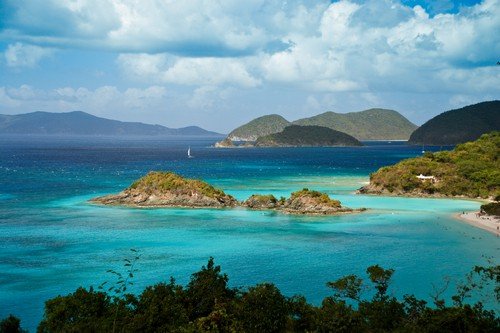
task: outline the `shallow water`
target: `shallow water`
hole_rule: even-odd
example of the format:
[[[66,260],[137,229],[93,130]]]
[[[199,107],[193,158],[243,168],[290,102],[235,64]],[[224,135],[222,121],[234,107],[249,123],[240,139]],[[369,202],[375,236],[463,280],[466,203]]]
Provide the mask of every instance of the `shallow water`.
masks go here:
[[[130,255],[130,248],[138,249],[141,255],[135,280],[137,292],[147,285],[174,277],[182,284],[212,256],[228,275],[232,286],[246,286],[265,281],[272,281],[288,296],[299,292],[316,304],[329,293],[324,283],[348,274],[364,275],[366,267],[375,263],[396,270],[391,291],[400,296],[408,292],[427,299],[433,285],[444,285],[444,277],[450,277],[453,285],[475,265],[486,264],[485,256],[498,263],[499,240],[493,235],[452,218],[453,213],[477,209],[481,203],[462,200],[397,198],[353,195],[354,190],[367,182],[369,173],[381,166],[420,154],[421,147],[407,146],[403,143],[370,143],[365,147],[343,148],[212,149],[210,139],[157,140],[145,139],[126,140],[113,138],[40,138],[0,137],[0,271],[0,318],[12,313],[22,318],[23,326],[33,331],[41,318],[44,300],[70,292],[80,286],[96,286],[112,278],[105,270],[122,268],[123,259]],[[366,213],[332,217],[309,217],[240,209],[134,209],[91,205],[86,201],[95,196],[119,191],[150,170],[172,170],[189,177],[203,178],[241,200],[253,193],[271,193],[277,196],[287,196],[293,191],[306,187],[327,192],[347,206],[370,208]],[[195,158],[187,159],[186,152],[189,145]]]

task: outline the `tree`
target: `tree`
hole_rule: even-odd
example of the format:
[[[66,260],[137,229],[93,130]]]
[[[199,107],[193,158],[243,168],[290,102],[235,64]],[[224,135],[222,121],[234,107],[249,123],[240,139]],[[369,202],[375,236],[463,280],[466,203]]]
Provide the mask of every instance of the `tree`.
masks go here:
[[[27,332],[22,329],[21,328],[20,323],[20,319],[16,317],[11,314],[11,315],[0,321],[0,333],[20,333]]]
[[[185,293],[181,285],[175,285],[175,281],[172,277],[169,284],[161,283],[152,286],[148,286],[139,297],[135,306],[135,310],[133,320],[131,326],[131,331],[143,332],[172,331],[176,328],[181,327],[189,323],[188,313],[184,305]]]
[[[212,312],[216,303],[222,303],[235,296],[235,291],[227,288],[228,278],[226,274],[221,274],[221,270],[220,266],[215,266],[213,257],[210,257],[206,266],[202,266],[201,270],[191,275],[191,279],[186,288],[186,299],[189,310],[189,316],[190,320],[206,316]]]
[[[91,287],[88,291],[84,288],[80,287],[73,293],[66,296],[59,296],[50,300],[46,301],[44,316],[38,327],[38,332],[58,332],[111,331],[113,326],[114,309],[111,302],[111,297],[103,292],[96,292]]]
[[[237,316],[245,332],[282,332],[285,328],[287,321],[289,311],[288,310],[287,302],[285,298],[274,284],[266,283],[262,283],[248,289],[241,299],[240,307],[238,309]]]

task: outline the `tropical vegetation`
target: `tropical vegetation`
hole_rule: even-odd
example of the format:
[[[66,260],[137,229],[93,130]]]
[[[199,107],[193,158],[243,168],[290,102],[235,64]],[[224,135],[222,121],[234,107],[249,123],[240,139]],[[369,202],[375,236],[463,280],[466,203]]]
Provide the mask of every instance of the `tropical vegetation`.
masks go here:
[[[257,118],[235,129],[229,133],[228,137],[230,140],[243,141],[255,141],[258,137],[267,135],[275,133],[282,131],[285,127],[291,125],[286,119],[281,116],[276,114],[271,114],[273,115],[268,115]]]
[[[349,134],[359,140],[406,140],[411,136],[409,135],[418,127],[396,111],[384,109],[376,109],[376,108],[358,112],[343,113],[327,112],[311,117],[297,120],[293,122],[295,125],[309,126],[313,125],[326,127]]]
[[[131,185],[130,188],[146,193],[151,193],[157,191],[161,192],[170,191],[179,194],[188,194],[192,192],[198,192],[210,198],[217,198],[227,196],[221,189],[216,188],[202,180],[186,178],[172,172],[151,171],[145,176],[140,178]]]
[[[304,126],[292,125],[285,128],[283,131],[265,136],[259,137],[254,144],[261,147],[298,146],[361,146],[362,144],[356,139],[348,134],[325,127],[317,126]]]
[[[500,101],[488,101],[445,112],[429,120],[419,128],[413,132],[408,143],[423,145],[454,145],[478,139],[483,134],[493,131],[500,131]]]
[[[370,184],[360,190],[361,192],[370,193],[387,193],[407,195],[452,196],[463,196],[473,198],[494,198],[500,194],[500,132],[493,132],[481,136],[477,141],[469,142],[456,146],[453,151],[427,152],[421,157],[406,159],[392,166],[383,167],[370,175]],[[419,179],[419,175],[435,178]]]
[[[373,332],[499,332],[500,320],[497,313],[480,301],[474,302],[469,301],[476,291],[485,291],[490,297],[489,302],[500,302],[500,266],[476,267],[466,277],[463,283],[459,283],[455,295],[447,302],[441,296],[443,291],[436,291],[431,294],[433,305],[412,295],[405,295],[401,300],[394,297],[390,291],[390,285],[394,270],[375,265],[367,268],[367,280],[355,275],[348,275],[327,283],[330,293],[320,304],[310,304],[302,295],[286,296],[273,283],[262,283],[246,288],[230,288],[228,277],[211,257],[206,265],[193,275],[186,286],[177,284],[172,277],[169,282],[162,282],[147,287],[138,295],[126,293],[126,287],[133,282],[122,282],[125,275],[133,277],[133,260],[125,261],[127,270],[120,280],[109,288],[103,288],[103,284],[97,288],[79,288],[72,293],[46,301],[43,318],[38,327],[40,333],[59,332]],[[0,323],[1,332],[20,332],[20,322],[15,316],[9,316]]]

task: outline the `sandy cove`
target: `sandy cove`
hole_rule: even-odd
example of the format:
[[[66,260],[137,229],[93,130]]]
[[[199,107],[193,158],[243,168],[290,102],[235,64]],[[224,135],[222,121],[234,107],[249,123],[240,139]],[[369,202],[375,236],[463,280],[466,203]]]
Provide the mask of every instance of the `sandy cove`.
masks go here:
[[[455,217],[461,220],[466,222],[471,225],[485,230],[490,232],[494,234],[498,237],[500,234],[500,217],[489,215],[481,214],[478,212],[466,212],[464,213],[455,214]]]

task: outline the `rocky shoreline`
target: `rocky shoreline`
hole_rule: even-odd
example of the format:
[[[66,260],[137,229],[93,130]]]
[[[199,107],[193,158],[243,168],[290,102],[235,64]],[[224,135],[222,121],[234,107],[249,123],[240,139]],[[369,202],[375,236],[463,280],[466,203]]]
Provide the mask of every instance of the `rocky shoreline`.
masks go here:
[[[491,202],[492,198],[487,199],[480,197],[471,197],[464,195],[448,195],[437,192],[431,193],[426,192],[418,190],[408,191],[396,190],[390,191],[382,186],[377,186],[370,184],[360,188],[355,191],[355,194],[380,196],[397,197],[419,198],[454,199],[460,199],[475,200],[483,202]]]
[[[352,209],[341,205],[340,201],[329,198],[327,194],[307,189],[294,192],[288,199],[283,197],[277,200],[273,195],[253,195],[241,203],[233,197],[214,187],[200,180],[188,179],[171,172],[151,172],[146,175],[118,194],[113,194],[91,199],[91,203],[104,205],[143,208],[166,208],[170,207],[185,208],[231,208],[240,207],[258,210],[275,210],[286,214],[307,215],[339,215],[365,211],[365,208],[357,209]]]

